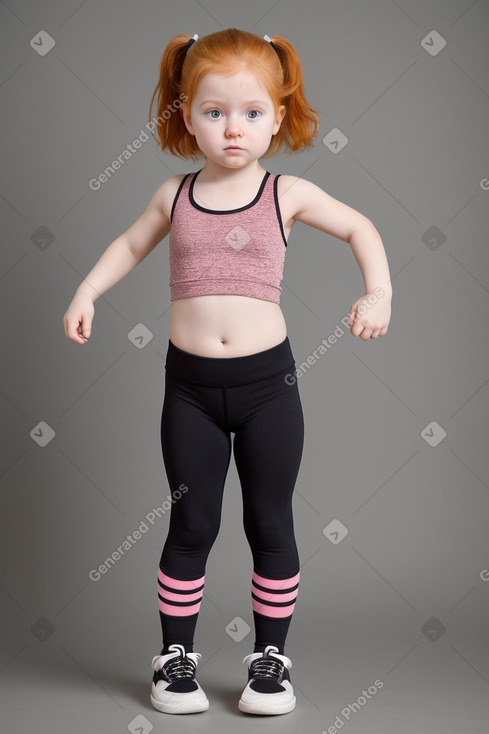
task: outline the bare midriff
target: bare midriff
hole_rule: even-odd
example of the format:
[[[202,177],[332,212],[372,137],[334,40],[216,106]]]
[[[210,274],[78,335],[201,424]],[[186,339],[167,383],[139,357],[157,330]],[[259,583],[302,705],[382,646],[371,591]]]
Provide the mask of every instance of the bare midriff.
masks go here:
[[[270,348],[284,341],[287,334],[286,323],[280,305],[271,301],[235,295],[207,295],[176,300],[172,304],[169,329],[170,340],[177,347],[185,351],[202,356],[223,358],[250,355]]]

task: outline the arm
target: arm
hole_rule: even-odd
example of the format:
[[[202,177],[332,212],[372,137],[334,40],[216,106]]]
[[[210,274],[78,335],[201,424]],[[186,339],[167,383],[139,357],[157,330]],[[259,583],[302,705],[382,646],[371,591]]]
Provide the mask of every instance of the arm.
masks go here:
[[[133,224],[129,229],[112,242],[80,285],[63,319],[66,336],[78,343],[86,343],[90,335],[94,311],[94,301],[121,280],[144,259],[169,232],[171,224],[164,212],[164,204],[170,194],[175,192],[175,176],[163,183],[154,194],[146,210]]]
[[[292,179],[290,189],[293,193],[295,213],[293,218],[343,240],[349,244],[362,273],[366,294],[354,304],[350,311],[349,325],[354,324],[352,333],[363,338],[374,338],[387,332],[391,310],[392,288],[387,258],[380,235],[371,221],[359,212],[330,196],[316,185],[304,179],[288,177]]]

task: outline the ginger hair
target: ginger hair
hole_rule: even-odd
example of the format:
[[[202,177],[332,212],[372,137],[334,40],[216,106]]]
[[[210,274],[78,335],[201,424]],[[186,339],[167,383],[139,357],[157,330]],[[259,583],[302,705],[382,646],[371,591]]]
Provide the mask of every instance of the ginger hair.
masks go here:
[[[197,39],[187,51],[187,45],[191,37],[187,34],[179,34],[170,40],[164,50],[160,63],[159,78],[150,102],[149,115],[151,134],[163,151],[167,150],[180,157],[195,160],[202,154],[194,136],[187,131],[181,109],[184,104],[189,110],[201,79],[209,72],[231,75],[244,69],[255,74],[264,86],[271,98],[276,112],[282,103],[285,107],[285,114],[278,133],[272,136],[269,147],[263,157],[267,158],[279,152],[282,146],[293,152],[311,147],[313,138],[318,134],[320,126],[319,113],[309,105],[305,97],[302,68],[298,53],[290,42],[279,34],[270,38],[279,50],[274,49],[268,41],[255,34],[234,28],[230,28],[209,34]],[[152,114],[155,97],[157,105],[156,125]],[[158,137],[152,134],[154,128]]]

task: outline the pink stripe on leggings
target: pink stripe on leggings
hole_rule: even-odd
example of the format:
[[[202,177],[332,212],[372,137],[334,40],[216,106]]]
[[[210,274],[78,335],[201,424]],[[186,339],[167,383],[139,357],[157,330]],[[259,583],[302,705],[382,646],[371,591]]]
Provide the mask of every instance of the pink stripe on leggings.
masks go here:
[[[300,577],[300,572],[293,576],[283,579],[270,579],[260,575],[253,571],[251,588],[252,592],[252,606],[253,610],[263,615],[273,618],[281,618],[290,616],[293,613],[298,593],[298,588],[292,588],[298,584]],[[282,603],[285,602],[293,602],[285,606],[278,605],[276,607],[273,603]],[[256,585],[263,587],[266,591],[259,589]],[[259,597],[255,600],[254,596]],[[285,593],[281,593],[282,589]]]
[[[173,605],[164,603],[159,597],[159,610],[163,613],[174,616],[183,616],[181,617],[189,616],[196,613],[200,611],[201,602],[197,604],[187,607],[177,607]]]
[[[158,600],[159,610],[164,614],[180,617],[184,617],[199,613],[203,594],[203,589],[198,590],[193,593],[183,593],[203,586],[205,579],[205,575],[193,580],[186,580],[176,579],[166,574],[159,567],[157,584],[158,590]],[[170,602],[185,602],[181,605],[173,604]],[[184,603],[193,601],[197,603],[188,605]],[[164,588],[163,585],[174,590],[170,591]]]
[[[286,617],[291,615],[294,610],[295,604],[290,605],[285,607],[273,607],[259,603],[256,600],[252,599],[252,608],[257,612],[269,617],[278,618]]]
[[[253,588],[253,593],[261,599],[264,603],[269,602],[278,602],[276,601],[285,602],[293,602],[297,597],[297,589],[291,592],[284,594],[278,594],[275,592],[264,592],[258,589]]]
[[[158,586],[158,590],[160,594],[170,601],[179,601],[177,602],[186,601],[196,601],[201,599],[203,593],[203,589],[192,594],[186,594],[176,593],[170,592]]]
[[[287,588],[295,585],[299,582],[300,576],[300,571],[294,576],[289,578],[283,579],[269,579],[259,575],[253,570],[252,579],[253,581],[262,586],[272,589],[276,589]]]
[[[184,580],[175,579],[169,576],[162,572],[160,568],[158,570],[158,578],[161,583],[165,585],[175,589],[186,590],[190,590],[200,586],[204,583],[205,579],[205,575],[199,578],[190,581]]]

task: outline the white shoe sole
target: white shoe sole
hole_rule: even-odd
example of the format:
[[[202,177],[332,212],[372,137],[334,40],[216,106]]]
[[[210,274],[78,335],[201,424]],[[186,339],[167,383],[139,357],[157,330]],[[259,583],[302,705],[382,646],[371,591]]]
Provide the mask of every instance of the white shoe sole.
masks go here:
[[[285,702],[278,705],[277,704],[273,705],[272,702],[262,701],[246,702],[240,699],[238,703],[238,708],[243,712],[253,714],[271,715],[278,714],[283,714],[291,712],[295,708],[296,702],[295,696],[292,701]]]
[[[160,701],[154,698],[153,694],[151,692],[150,699],[153,707],[160,712],[172,714],[182,714],[202,712],[208,710],[209,706],[209,700],[200,698],[186,701],[178,697],[186,694],[175,693],[173,698],[166,701]]]

